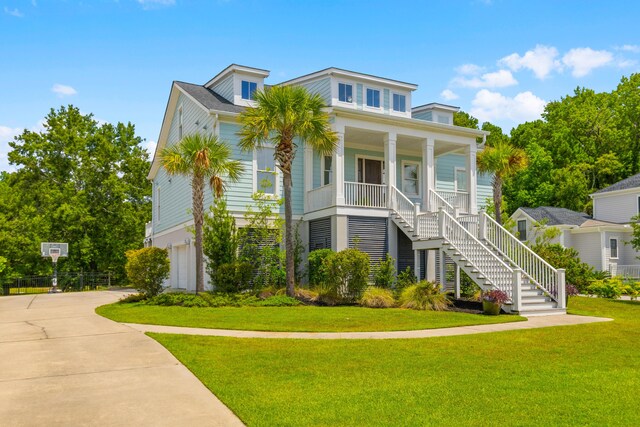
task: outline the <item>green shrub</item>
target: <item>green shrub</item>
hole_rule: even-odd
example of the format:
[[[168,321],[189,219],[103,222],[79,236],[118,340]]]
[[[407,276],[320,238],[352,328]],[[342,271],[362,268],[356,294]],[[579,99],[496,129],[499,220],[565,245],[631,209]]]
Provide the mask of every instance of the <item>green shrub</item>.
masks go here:
[[[368,284],[368,280],[370,268],[368,254],[355,249],[345,249],[326,258],[323,264],[326,268],[328,282],[337,292],[343,298],[350,301],[357,301]]]
[[[234,262],[232,263],[222,264],[218,265],[216,269],[212,271],[211,282],[214,286],[214,290],[217,292],[230,293],[236,293],[250,288],[253,269],[252,265],[246,262]]]
[[[624,293],[627,288],[627,286],[621,279],[616,277],[616,278],[597,280],[594,281],[588,286],[587,291],[589,294],[599,296],[597,297],[603,298],[618,299]]]
[[[238,248],[238,240],[235,219],[232,214],[227,210],[226,198],[216,198],[207,215],[204,216],[203,231],[203,252],[207,260],[207,271],[211,278],[211,283],[215,289],[221,286],[225,288],[226,284],[217,284],[216,279],[221,277],[215,273],[219,266],[227,264],[231,264],[235,262]]]
[[[559,244],[540,243],[533,246],[532,249],[553,267],[566,270],[566,282],[574,284],[580,292],[586,292],[591,281],[598,278],[592,266],[582,262],[579,257],[579,253],[574,248],[565,248]]]
[[[374,268],[374,282],[375,286],[382,288],[388,289],[392,289],[394,287],[396,280],[396,271],[395,264],[396,260],[389,254],[387,253],[384,259],[380,260],[378,264]]]
[[[143,293],[138,293],[136,294],[131,294],[125,297],[122,298],[117,302],[122,303],[135,303],[143,301],[147,299],[147,295]]]
[[[430,310],[439,311],[446,310],[452,303],[447,299],[446,294],[442,293],[439,285],[435,283],[424,280],[416,284],[408,287],[403,290],[399,302],[402,307],[417,310]]]
[[[362,296],[359,301],[360,305],[365,307],[374,308],[389,308],[395,306],[395,300],[393,294],[391,290],[378,287],[368,287],[364,292]]]
[[[167,250],[154,247],[148,247],[136,250],[130,250],[126,252],[127,261],[125,269],[129,283],[142,293],[149,297],[157,295],[163,291],[163,282],[169,277],[170,269],[170,259],[169,261]]]
[[[288,306],[297,306],[301,304],[299,300],[289,297],[285,295],[277,295],[265,299],[250,305],[261,306],[283,307]]]
[[[334,306],[343,303],[343,298],[339,294],[337,288],[330,284],[326,283],[320,283],[315,286],[313,290],[317,294],[316,300],[319,304],[330,306]]]
[[[399,296],[406,287],[413,285],[417,283],[417,279],[413,269],[409,266],[403,271],[399,273],[398,272],[395,289],[396,295]]]
[[[322,284],[327,282],[327,277],[326,270],[323,263],[326,258],[330,256],[335,253],[330,249],[318,249],[309,253],[308,258],[308,277],[310,285],[317,285]]]
[[[480,287],[460,268],[460,279],[461,297],[473,301],[480,301],[482,295],[482,291]]]
[[[624,294],[628,295],[633,300],[637,300],[640,295],[640,282],[630,282],[628,283],[627,283],[624,289]]]

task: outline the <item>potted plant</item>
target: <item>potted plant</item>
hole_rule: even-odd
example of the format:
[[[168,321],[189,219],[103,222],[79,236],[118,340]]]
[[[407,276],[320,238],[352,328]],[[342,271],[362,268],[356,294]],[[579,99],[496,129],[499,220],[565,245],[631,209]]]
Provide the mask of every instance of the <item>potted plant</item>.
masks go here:
[[[569,299],[569,297],[575,296],[579,294],[577,287],[572,284],[567,283],[565,286],[565,293],[566,303],[565,307],[568,307]]]
[[[482,300],[484,313],[488,315],[498,315],[500,312],[502,304],[506,303],[509,298],[507,294],[503,291],[494,289],[490,291],[483,293]]]

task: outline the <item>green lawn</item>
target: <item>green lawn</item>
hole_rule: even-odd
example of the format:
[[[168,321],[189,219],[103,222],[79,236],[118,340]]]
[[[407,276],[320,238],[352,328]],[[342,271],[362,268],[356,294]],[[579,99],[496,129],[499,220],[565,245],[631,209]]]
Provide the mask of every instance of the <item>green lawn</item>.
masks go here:
[[[241,330],[301,332],[330,332],[415,330],[507,322],[525,320],[521,317],[513,315],[489,316],[457,312],[442,312],[418,311],[403,309],[373,309],[357,307],[317,307],[309,306],[287,307],[234,307],[212,308],[189,308],[174,306],[155,306],[139,304],[120,304],[116,303],[99,307],[95,310],[98,314],[119,322]]]
[[[406,340],[304,340],[246,339],[158,334],[148,334],[165,346],[248,425],[330,426],[337,425],[527,425],[536,426],[559,425],[640,425],[640,303],[581,298],[572,298],[572,312],[613,317],[614,322],[452,337]]]

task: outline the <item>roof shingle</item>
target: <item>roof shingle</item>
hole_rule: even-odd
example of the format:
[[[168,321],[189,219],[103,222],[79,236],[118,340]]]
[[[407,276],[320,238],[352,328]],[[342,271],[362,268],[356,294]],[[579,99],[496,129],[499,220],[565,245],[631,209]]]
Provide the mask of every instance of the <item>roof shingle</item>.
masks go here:
[[[559,225],[573,225],[580,226],[586,221],[591,219],[591,217],[585,213],[577,212],[564,208],[541,206],[543,207],[531,208],[527,208],[525,207],[521,208],[523,211],[536,221],[541,222],[539,221],[547,220],[546,225],[552,226]]]
[[[622,190],[638,187],[640,188],[640,173],[629,177],[600,190],[596,191],[594,194],[606,193],[607,192]]]
[[[184,90],[199,103],[209,110],[215,110],[236,113],[244,111],[245,107],[235,105],[215,92],[203,86],[184,82],[176,81],[175,84]]]

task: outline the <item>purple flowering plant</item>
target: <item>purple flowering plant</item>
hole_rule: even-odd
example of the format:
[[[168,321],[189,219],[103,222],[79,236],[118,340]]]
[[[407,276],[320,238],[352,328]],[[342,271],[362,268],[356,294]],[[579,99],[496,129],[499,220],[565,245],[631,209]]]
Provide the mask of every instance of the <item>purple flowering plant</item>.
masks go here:
[[[489,302],[496,303],[501,305],[507,302],[509,298],[506,292],[499,290],[494,289],[490,291],[483,293],[482,299]]]
[[[565,286],[566,297],[567,296],[575,296],[579,294],[577,287],[572,284],[567,283]]]

